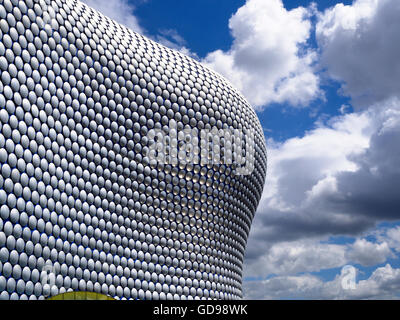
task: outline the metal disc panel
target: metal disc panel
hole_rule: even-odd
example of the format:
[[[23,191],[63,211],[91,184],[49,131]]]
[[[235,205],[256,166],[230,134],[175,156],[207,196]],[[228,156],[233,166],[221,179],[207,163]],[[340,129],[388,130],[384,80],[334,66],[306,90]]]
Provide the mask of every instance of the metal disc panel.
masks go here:
[[[0,299],[39,299],[68,291],[93,291],[121,299],[186,299],[203,298],[234,299],[242,297],[241,278],[243,257],[250,226],[262,192],[266,170],[266,152],[263,133],[258,118],[248,103],[226,80],[189,57],[154,42],[120,25],[78,1],[68,0],[0,0]],[[237,175],[235,166],[224,164],[169,164],[152,162],[147,155],[152,141],[147,136],[151,129],[167,130],[172,120],[180,131],[186,128],[254,130],[254,171],[248,175]],[[52,265],[53,282],[43,281],[43,269]]]

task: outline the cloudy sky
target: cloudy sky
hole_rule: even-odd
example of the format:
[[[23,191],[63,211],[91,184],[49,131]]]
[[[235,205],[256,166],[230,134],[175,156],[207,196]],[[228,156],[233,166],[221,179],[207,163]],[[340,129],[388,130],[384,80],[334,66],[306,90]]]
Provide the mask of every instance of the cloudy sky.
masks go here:
[[[265,132],[269,155],[269,169],[263,195],[250,233],[244,268],[244,295],[249,299],[396,299],[400,297],[400,25],[400,0],[323,0],[319,1],[281,0],[212,0],[190,1],[162,0],[83,0],[89,5],[133,29],[165,45],[186,53],[225,76],[242,92],[258,113]],[[352,289],[342,286],[345,265],[352,265],[356,270],[356,286]]]

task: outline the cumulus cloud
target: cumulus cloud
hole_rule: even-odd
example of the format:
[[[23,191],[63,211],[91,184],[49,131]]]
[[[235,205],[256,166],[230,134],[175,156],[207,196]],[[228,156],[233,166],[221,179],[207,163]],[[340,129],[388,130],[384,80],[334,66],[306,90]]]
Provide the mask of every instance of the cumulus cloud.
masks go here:
[[[274,280],[274,287],[279,279],[284,279],[283,286],[294,281],[315,281],[315,278],[297,278],[298,273],[313,272],[340,267],[347,263],[365,266],[374,266],[386,262],[388,258],[394,258],[400,247],[400,232],[398,228],[388,230],[374,241],[368,240],[362,236],[381,221],[398,221],[400,217],[400,171],[398,167],[400,160],[400,151],[397,147],[400,142],[400,101],[394,99],[370,108],[366,111],[338,116],[308,132],[302,137],[293,138],[281,143],[269,142],[269,172],[263,195],[252,226],[246,253],[245,277],[258,276],[264,278],[271,275],[286,276]],[[347,235],[354,239],[354,242],[338,245],[327,242],[332,235]],[[300,285],[298,295],[306,294]]]
[[[322,95],[319,85],[319,78],[314,71],[314,65],[317,59],[317,52],[307,46],[312,30],[310,18],[316,10],[313,6],[307,8],[301,7],[290,10],[285,9],[281,0],[248,0],[230,19],[229,24],[234,40],[232,46],[228,52],[217,50],[208,54],[202,61],[207,66],[223,75],[237,87],[256,108],[261,109],[271,103],[282,103],[286,102],[294,106],[306,106],[313,100]],[[200,58],[187,47],[185,40],[173,29],[162,29],[155,35],[150,35],[140,26],[137,18],[134,14],[135,8],[128,0],[83,0],[83,2],[129,28],[147,36],[166,46],[198,59]]]
[[[338,210],[346,210],[356,216],[363,216],[377,221],[390,220],[396,220],[400,218],[400,172],[399,168],[400,158],[400,150],[398,147],[400,143],[400,102],[396,100],[384,105],[379,106],[385,110],[375,115],[376,128],[370,140],[370,147],[363,153],[353,158],[360,168],[353,172],[340,173],[337,178],[338,194],[330,199],[335,202]]]
[[[389,246],[393,248],[396,252],[400,252],[400,227],[398,226],[399,227],[392,228],[386,231],[385,235],[384,236],[387,240],[389,244]]]
[[[342,92],[351,97],[354,105],[359,108],[383,101],[392,96],[399,96],[400,88],[400,62],[398,58],[400,54],[400,18],[400,2],[396,0],[357,0],[351,5],[344,5],[340,3],[320,14],[316,28],[317,39],[322,52],[321,62],[327,69],[330,76],[343,83]]]
[[[250,280],[245,277],[244,286],[245,298],[254,299],[359,299],[388,299],[399,298],[398,293],[400,286],[400,269],[394,269],[388,264],[373,271],[370,277],[364,280],[360,280],[361,270],[356,271],[356,288],[351,290],[342,287],[342,282],[348,273],[343,268],[332,281],[325,281],[311,272],[317,272],[324,270],[342,267],[349,264],[353,264],[361,266],[375,266],[386,262],[388,258],[396,258],[394,251],[399,250],[400,227],[393,227],[383,231],[378,229],[365,235],[371,237],[375,232],[376,239],[357,238],[353,243],[333,244],[318,240],[302,240],[272,244],[269,249],[264,250],[262,258],[258,259],[258,263],[248,265],[245,273],[253,277],[258,277],[265,280]]]
[[[285,9],[281,0],[248,0],[230,19],[229,24],[234,40],[232,46],[229,51],[217,50],[208,54],[202,62],[224,76],[239,88],[253,106],[260,108],[272,102],[282,103],[287,102],[294,106],[305,105],[320,95],[319,80],[313,70],[313,65],[316,59],[316,53],[312,50],[306,48],[306,44],[310,36],[311,28],[310,16],[313,11],[313,7],[308,8],[300,7],[290,10]]]
[[[97,10],[108,17],[129,28],[136,32],[141,33],[144,31],[140,26],[137,18],[134,14],[135,8],[128,0],[80,0],[84,3],[93,8]]]
[[[384,267],[380,267],[375,270],[368,279],[357,281],[354,289],[343,289],[342,284],[344,274],[337,275],[334,280],[326,282],[316,276],[309,274],[294,276],[280,276],[261,281],[248,281],[244,282],[244,294],[246,299],[280,299],[284,298],[289,299],[398,299],[400,287],[400,269],[394,268],[388,263]]]
[[[377,243],[371,242],[364,239],[357,239],[351,247],[352,250],[348,253],[348,257],[349,261],[365,266],[373,266],[382,263],[386,261],[388,257],[392,257],[393,255],[388,243],[387,242]]]
[[[252,277],[265,277],[269,275],[287,275],[296,274],[300,272],[316,272],[324,269],[328,269],[342,266],[347,263],[346,254],[346,247],[341,245],[329,244],[322,244],[315,241],[304,240],[300,241],[284,242],[273,244],[261,251],[254,261],[248,261],[245,270],[245,276]]]
[[[344,93],[352,97],[353,104],[368,110],[333,118],[328,125],[322,125],[300,137],[290,139],[280,144],[270,141],[269,154],[269,175],[263,197],[253,225],[248,247],[245,274],[251,274],[258,270],[261,277],[272,273],[281,275],[264,282],[264,289],[268,291],[280,285],[284,288],[291,286],[291,292],[281,292],[280,297],[292,294],[302,297],[315,297],[336,298],[341,297],[362,298],[393,297],[394,288],[381,279],[396,278],[399,272],[389,267],[378,268],[368,281],[361,282],[357,292],[342,294],[332,289],[334,282],[326,283],[313,276],[292,276],[297,273],[315,271],[332,268],[348,263],[371,266],[383,263],[400,251],[400,232],[398,228],[391,229],[375,243],[358,237],[381,221],[398,221],[400,217],[400,172],[398,168],[400,161],[400,117],[398,57],[399,4],[389,0],[381,1],[354,1],[352,6],[337,5],[320,15],[317,27],[317,36],[322,52],[322,62],[327,68],[329,75],[342,82]],[[322,242],[333,235],[348,235],[356,239],[351,245],[333,245]],[[274,261],[280,261],[281,269]],[[331,263],[334,259],[336,255],[337,263]],[[258,292],[263,295],[272,293]],[[304,263],[309,259],[310,264]]]
[[[257,241],[263,239],[268,242],[285,241],[322,235],[354,232],[365,226],[366,221],[357,217],[352,217],[345,212],[337,211],[326,199],[331,195],[337,193],[337,175],[341,172],[353,171],[357,170],[357,164],[351,159],[349,155],[361,154],[369,145],[369,140],[371,133],[371,118],[364,112],[363,114],[349,114],[332,119],[329,124],[320,126],[308,132],[302,137],[293,138],[281,143],[269,142],[269,170],[266,184],[253,225],[252,238]]]
[[[300,276],[283,276],[275,277],[262,281],[246,281],[243,283],[244,299],[285,299],[302,298],[306,299],[316,295],[315,293],[322,285],[322,281],[317,277],[310,275],[304,275]]]
[[[244,273],[246,278],[257,277],[263,278],[273,275],[293,275],[305,272],[317,272],[324,270],[341,267],[347,264],[356,264],[362,266],[374,266],[386,262],[388,258],[395,257],[389,237],[387,236],[378,241],[370,241],[365,238],[357,238],[353,243],[339,244],[335,244],[320,240],[323,239],[287,241],[271,244],[258,254],[254,260],[248,259]]]
[[[397,146],[400,142],[400,102],[396,100],[365,112],[348,114],[334,118],[328,123],[308,132],[303,136],[290,139],[278,145],[272,141],[269,146],[269,172],[265,188],[254,223],[253,237],[270,241],[289,240],[331,234],[348,234],[353,235],[372,226],[378,221],[395,220],[400,218],[400,199],[398,190],[400,190],[400,172],[398,168],[400,161],[400,150]]]

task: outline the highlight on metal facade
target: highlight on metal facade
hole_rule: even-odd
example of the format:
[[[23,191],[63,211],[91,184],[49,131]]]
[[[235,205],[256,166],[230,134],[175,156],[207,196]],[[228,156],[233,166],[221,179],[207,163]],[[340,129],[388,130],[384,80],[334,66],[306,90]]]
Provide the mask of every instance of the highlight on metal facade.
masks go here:
[[[117,299],[189,299],[202,298],[233,299],[242,298],[242,263],[251,223],[263,190],[267,161],[264,135],[256,114],[241,94],[222,77],[181,53],[162,46],[130,30],[76,0],[0,0],[0,299],[41,299],[72,291],[87,291],[104,294]],[[168,157],[157,158],[161,151],[155,145],[162,146]]]

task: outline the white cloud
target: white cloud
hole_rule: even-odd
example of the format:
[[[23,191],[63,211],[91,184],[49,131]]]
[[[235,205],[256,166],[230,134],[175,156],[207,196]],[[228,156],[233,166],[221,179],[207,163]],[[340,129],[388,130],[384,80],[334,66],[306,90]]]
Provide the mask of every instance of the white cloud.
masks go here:
[[[395,257],[391,248],[388,237],[387,236],[379,241],[369,241],[364,238],[357,238],[353,243],[339,244],[334,244],[324,241],[324,238],[289,241],[271,244],[264,249],[256,259],[248,261],[244,271],[245,277],[260,277],[264,278],[271,275],[293,275],[305,272],[318,272],[323,270],[341,267],[347,264],[357,264],[363,266],[374,266],[386,262],[388,258]]]
[[[386,233],[384,237],[386,238],[389,244],[389,246],[393,248],[396,252],[400,252],[400,226],[394,228],[392,228],[386,231]]]
[[[314,9],[300,7],[290,10],[285,9],[281,0],[248,0],[230,19],[229,24],[234,40],[232,47],[226,52],[219,50],[209,53],[203,61],[206,65],[225,76],[244,94],[248,101],[256,107],[260,108],[270,103],[276,102],[280,103],[287,102],[295,106],[306,105],[320,94],[318,77],[314,74],[312,66],[316,59],[316,53],[311,50],[303,50],[310,36],[311,28],[310,16]]]
[[[347,263],[346,256],[346,246],[331,244],[321,244],[316,241],[305,240],[299,241],[285,242],[274,244],[262,251],[262,256],[257,259],[253,262],[246,264],[244,276],[255,277],[253,276],[265,277],[272,274],[279,275],[285,275],[296,274],[300,272],[313,272],[342,266]]]
[[[348,225],[360,223],[357,219],[325,207],[325,195],[336,194],[336,175],[341,172],[357,170],[357,164],[349,157],[356,154],[360,154],[369,146],[371,119],[367,113],[361,114],[349,114],[332,119],[328,125],[321,125],[315,129],[308,132],[302,137],[293,138],[278,144],[270,140],[269,145],[269,170],[263,195],[253,225],[252,234],[255,238],[259,234],[271,240],[276,237],[286,240],[297,237],[297,232],[301,232],[302,236],[313,236],[315,231],[318,235],[327,231],[332,232],[335,227],[339,229]],[[279,229],[286,227],[286,231]]]
[[[261,281],[246,281],[243,283],[244,299],[272,299],[311,298],[315,293],[322,286],[323,282],[317,277],[310,275],[303,275],[301,276],[282,276],[274,277],[270,279]]]
[[[340,3],[320,14],[316,28],[316,34],[319,45],[322,51],[321,62],[326,67],[330,76],[342,82],[344,94],[351,97],[356,107],[365,107],[377,102],[383,101],[390,97],[395,96],[399,97],[400,87],[400,62],[398,58],[400,54],[400,18],[400,2],[396,0],[357,0],[351,5],[344,5]]]
[[[333,118],[326,124],[319,123],[315,129],[305,133],[303,137],[292,138],[282,143],[277,143],[271,140],[269,144],[269,171],[263,195],[253,222],[247,247],[244,273],[246,277],[277,275],[295,275],[302,272],[313,272],[342,266],[347,263],[365,266],[374,266],[385,262],[400,250],[400,232],[396,229],[391,230],[374,241],[363,237],[364,233],[381,221],[398,221],[400,216],[399,207],[400,174],[398,167],[400,160],[400,150],[396,146],[400,138],[400,102],[395,99],[371,108],[363,112],[346,114]],[[347,235],[353,238],[355,243],[338,245],[325,242],[333,235]]]
[[[400,149],[396,147],[400,137],[400,101],[395,99],[371,108],[363,112],[347,114],[333,118],[326,124],[321,124],[301,137],[291,138],[282,143],[276,143],[271,140],[269,144],[269,169],[264,190],[253,225],[249,242],[255,246],[258,241],[272,242],[311,238],[321,236],[346,234],[354,236],[381,221],[400,219],[400,200],[398,193],[400,186],[400,174],[398,167],[400,160]]]
[[[360,264],[364,266],[373,266],[382,263],[386,261],[388,257],[394,257],[388,243],[384,242],[379,243],[367,241],[366,239],[357,239],[351,247],[352,250],[348,253],[348,258],[351,262]]]
[[[392,268],[391,264],[387,264],[383,267],[377,268],[367,280],[356,281],[356,285],[355,289],[343,289],[342,285],[343,275],[339,274],[331,281],[325,282],[318,277],[313,275],[307,274],[295,276],[280,276],[261,281],[244,281],[244,295],[246,299],[280,299],[284,298],[293,299],[387,299],[399,299],[400,281],[400,269]]]
[[[108,17],[129,28],[136,32],[141,33],[144,31],[140,26],[137,18],[134,14],[135,8],[128,0],[80,0],[84,3],[93,8],[97,10]]]

